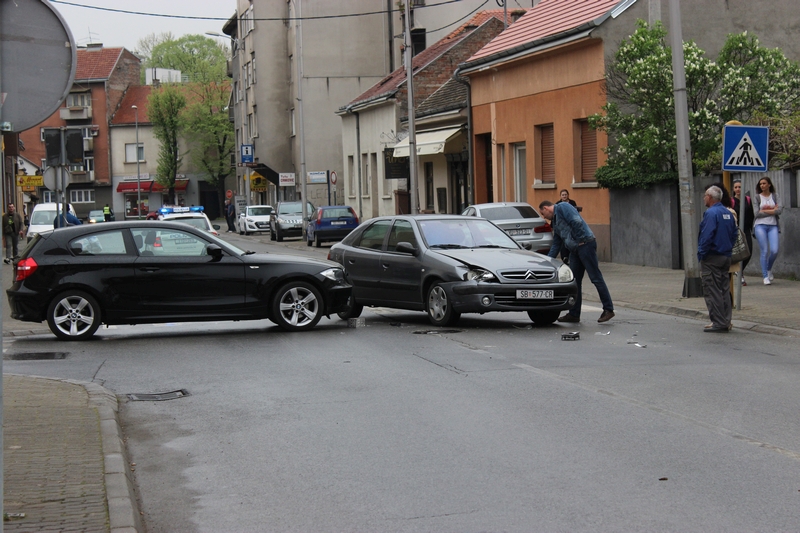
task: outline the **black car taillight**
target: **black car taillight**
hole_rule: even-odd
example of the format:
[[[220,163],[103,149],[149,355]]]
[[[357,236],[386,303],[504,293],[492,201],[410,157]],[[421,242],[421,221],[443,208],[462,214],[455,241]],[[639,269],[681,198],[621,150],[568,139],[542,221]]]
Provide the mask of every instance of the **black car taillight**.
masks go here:
[[[33,274],[38,267],[37,264],[33,258],[26,258],[19,261],[16,266],[16,276],[15,281],[19,282],[24,280]]]
[[[537,227],[534,228],[534,232],[537,233],[543,233],[552,232],[552,228],[550,224],[549,223],[545,223],[544,225]]]

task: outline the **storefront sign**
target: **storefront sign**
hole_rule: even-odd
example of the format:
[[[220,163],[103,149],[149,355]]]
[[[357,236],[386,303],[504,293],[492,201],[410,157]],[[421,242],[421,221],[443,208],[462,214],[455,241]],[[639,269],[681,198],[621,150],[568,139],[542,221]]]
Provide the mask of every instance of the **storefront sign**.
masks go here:
[[[384,149],[385,179],[408,179],[410,175],[409,157],[394,157],[394,148]]]

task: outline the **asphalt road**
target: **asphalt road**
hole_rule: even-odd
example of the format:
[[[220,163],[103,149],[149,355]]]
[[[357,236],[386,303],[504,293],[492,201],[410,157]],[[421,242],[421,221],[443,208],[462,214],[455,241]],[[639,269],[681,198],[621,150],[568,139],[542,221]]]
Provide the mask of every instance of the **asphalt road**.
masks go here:
[[[150,532],[206,531],[795,531],[800,520],[800,428],[797,423],[799,359],[792,339],[744,331],[720,336],[703,334],[697,321],[622,309],[607,325],[583,325],[579,341],[561,341],[567,325],[533,328],[524,313],[466,316],[449,332],[433,333],[423,314],[379,309],[365,311],[367,327],[351,328],[337,318],[323,320],[312,333],[284,333],[268,321],[101,328],[96,341],[64,344],[49,336],[22,337],[6,343],[7,353],[68,349],[67,359],[54,361],[4,361],[5,372],[96,381],[119,395],[187,390],[190,395],[173,401],[123,401],[121,418],[135,469],[145,521]],[[251,238],[247,248],[286,250]]]

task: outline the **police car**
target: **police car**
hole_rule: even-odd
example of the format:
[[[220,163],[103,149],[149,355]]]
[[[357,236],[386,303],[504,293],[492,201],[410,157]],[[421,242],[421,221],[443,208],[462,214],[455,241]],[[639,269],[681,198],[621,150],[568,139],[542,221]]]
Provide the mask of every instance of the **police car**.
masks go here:
[[[203,206],[193,206],[189,207],[179,206],[164,206],[158,210],[158,219],[160,220],[184,223],[208,232],[219,237],[220,225],[213,225],[205,214]]]

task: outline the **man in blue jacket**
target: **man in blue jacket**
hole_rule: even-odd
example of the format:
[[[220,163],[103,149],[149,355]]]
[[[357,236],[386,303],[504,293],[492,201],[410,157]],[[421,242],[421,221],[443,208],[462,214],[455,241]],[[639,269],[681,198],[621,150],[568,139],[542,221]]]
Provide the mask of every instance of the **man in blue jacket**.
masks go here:
[[[729,272],[733,245],[735,244],[738,232],[733,213],[720,203],[723,195],[721,188],[711,185],[705,192],[704,203],[707,208],[700,225],[697,256],[700,263],[704,297],[712,324],[705,327],[704,332],[728,332],[731,326],[732,312],[732,304],[729,292]]]
[[[569,265],[576,279],[578,289],[577,300],[574,306],[564,315],[559,318],[558,322],[580,322],[580,317],[582,301],[582,282],[584,273],[588,272],[590,279],[597,289],[603,307],[603,311],[597,322],[606,322],[615,316],[613,304],[610,294],[599,267],[597,255],[597,246],[595,236],[578,212],[575,207],[566,202],[555,204],[549,201],[544,201],[538,206],[543,217],[551,222],[553,230],[553,243],[548,253],[549,257],[556,258],[564,245],[569,251]]]

